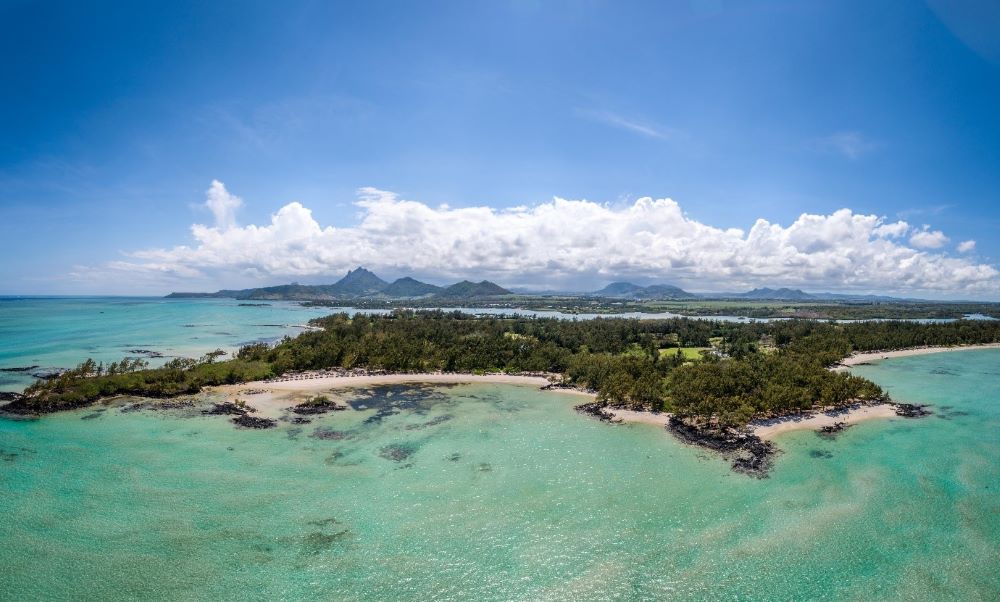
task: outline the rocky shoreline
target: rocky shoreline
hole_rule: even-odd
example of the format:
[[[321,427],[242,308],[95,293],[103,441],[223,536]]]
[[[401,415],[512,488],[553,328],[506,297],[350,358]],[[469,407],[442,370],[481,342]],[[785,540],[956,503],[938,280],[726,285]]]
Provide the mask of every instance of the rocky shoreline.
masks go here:
[[[756,478],[767,478],[773,465],[773,460],[778,451],[772,443],[750,433],[733,429],[724,429],[720,430],[700,428],[689,424],[678,418],[672,416],[666,429],[683,442],[716,451],[731,462],[731,470]]]
[[[291,412],[301,416],[306,415],[319,415],[334,411],[344,411],[349,408],[332,401],[325,397],[321,396],[310,401],[299,404],[292,407]]]
[[[773,465],[773,459],[779,450],[769,441],[765,441],[750,432],[733,429],[709,429],[688,424],[676,416],[664,414],[667,419],[665,429],[682,442],[707,449],[719,454],[730,462],[733,471],[756,478],[767,478]],[[596,401],[573,406],[576,411],[607,423],[619,424],[625,421],[621,418],[616,416],[613,407],[605,403]]]
[[[712,429],[693,425],[668,414],[649,414],[656,417],[648,422],[664,426],[666,430],[683,442],[716,452],[728,460],[734,471],[757,478],[767,478],[778,450],[769,440],[747,429]],[[310,390],[330,379],[338,381],[337,386],[345,386],[347,381],[370,378],[404,382],[426,376],[431,383],[450,376],[483,378],[488,376],[440,372],[420,374],[361,369],[335,369],[293,373],[257,383],[242,383],[252,387],[239,390],[242,394],[268,393],[270,389],[256,388],[252,385],[283,385]],[[251,429],[267,429],[277,427],[276,419],[251,415],[257,411],[238,399],[231,399],[201,411],[207,415],[228,415],[236,426]],[[590,401],[574,406],[576,411],[606,423],[641,422],[647,413],[630,411],[606,402]],[[348,409],[321,395],[286,409],[290,415],[281,419],[296,424],[309,423],[312,416]],[[833,437],[851,425],[849,413],[855,406],[823,411],[819,410],[791,416],[773,417],[772,422],[799,421],[821,414],[831,418],[845,416],[844,420],[813,428],[820,436]],[[582,389],[562,380],[559,375],[541,372],[496,375],[495,377],[529,377],[549,380],[539,389],[550,391],[563,391],[596,397],[596,392]],[[28,407],[25,396],[15,393],[0,393],[0,401],[8,402],[0,411],[20,415],[45,413],[73,408],[48,408]],[[915,418],[932,414],[925,406],[917,404],[891,403],[895,415]],[[154,407],[148,403],[136,404],[137,408]],[[640,418],[631,417],[632,414],[643,414]]]
[[[611,409],[604,403],[595,401],[574,406],[574,409],[578,412],[592,417],[604,422],[613,423],[622,423],[621,419],[615,417]],[[546,389],[546,386],[541,389]]]
[[[277,427],[277,421],[269,418],[256,417],[251,415],[256,409],[241,403],[224,402],[214,404],[211,408],[202,411],[202,414],[209,415],[229,415],[234,417],[230,421],[240,427],[255,429],[265,429]]]
[[[848,428],[867,418],[896,416],[908,418],[919,418],[933,414],[925,405],[890,402],[879,404],[854,404],[840,408],[816,410],[753,422],[744,429],[706,427],[691,424],[673,415],[627,410],[605,402],[594,401],[573,406],[576,411],[606,423],[639,422],[662,426],[669,432],[683,442],[713,451],[730,461],[733,471],[757,478],[766,478],[774,464],[774,457],[781,451],[769,440],[775,434],[769,431],[778,426],[797,430],[808,428],[823,438],[832,439]],[[825,421],[815,424],[817,417]]]
[[[934,413],[925,408],[929,407],[925,404],[894,403],[895,411],[898,416],[909,418],[916,418],[928,416]]]

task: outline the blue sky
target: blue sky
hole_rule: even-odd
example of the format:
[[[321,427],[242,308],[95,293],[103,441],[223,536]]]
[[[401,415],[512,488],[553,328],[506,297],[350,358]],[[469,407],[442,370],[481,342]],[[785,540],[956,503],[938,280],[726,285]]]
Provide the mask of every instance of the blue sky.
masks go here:
[[[875,290],[935,297],[1000,298],[995,267],[1000,254],[1000,11],[994,3],[959,2],[283,2],[2,2],[0,12],[0,219],[0,293],[159,293],[182,287],[199,290],[290,281],[324,281],[361,262],[391,276],[410,272],[433,281],[486,274],[512,285],[588,288],[618,277],[679,283],[696,291],[773,284],[816,290]],[[234,226],[265,225],[294,200],[327,235],[267,237],[268,256],[240,246],[266,243],[225,228],[203,204],[214,179],[241,199]],[[733,256],[745,255],[758,218],[783,229],[755,252],[774,251],[774,264],[745,265],[709,251],[687,252],[702,225],[718,232],[741,229],[745,245],[732,244]],[[540,253],[547,225],[600,227],[601,219],[620,226],[622,238],[603,237],[606,263],[586,251],[586,235]],[[644,197],[675,200],[685,219],[636,218],[634,203]],[[420,261],[407,261],[470,223],[511,230],[453,241]],[[425,234],[403,240],[376,236],[378,215]],[[512,254],[507,262],[450,257],[456,247]],[[837,231],[858,248],[847,265],[836,264]],[[225,242],[194,238],[191,224],[208,224]],[[380,190],[377,208],[356,204],[365,186]],[[884,218],[880,225],[831,217],[845,207],[852,215]],[[618,252],[637,239],[656,252]],[[643,219],[662,229],[632,236]],[[794,227],[803,212],[825,218]],[[874,230],[903,220],[890,236]],[[828,241],[817,248],[801,241],[811,236]],[[489,217],[459,210],[492,207]],[[593,204],[554,205],[555,197]]]

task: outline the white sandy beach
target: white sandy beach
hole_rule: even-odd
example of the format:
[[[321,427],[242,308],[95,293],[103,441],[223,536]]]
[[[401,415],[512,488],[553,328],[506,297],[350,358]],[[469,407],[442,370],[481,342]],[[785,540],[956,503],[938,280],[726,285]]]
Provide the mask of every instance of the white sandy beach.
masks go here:
[[[626,423],[635,423],[646,424],[663,427],[666,427],[672,414],[664,412],[657,413],[622,409],[615,409],[609,408],[608,411],[614,418]]]
[[[1000,343],[993,343],[989,344],[950,346],[939,346],[912,348],[899,350],[864,353],[856,353],[842,360],[835,369],[842,370],[859,364],[870,363],[885,359],[913,356],[937,353],[983,349],[1000,348]]]
[[[220,394],[228,400],[242,399],[258,410],[258,416],[277,418],[287,408],[307,400],[316,395],[340,389],[411,383],[448,384],[503,384],[542,387],[552,382],[546,376],[535,375],[437,373],[344,375],[305,373],[290,376],[272,381],[259,381],[208,388],[206,392]],[[803,429],[815,430],[841,422],[852,425],[870,419],[896,417],[894,407],[888,403],[874,406],[865,406],[834,414],[815,412],[752,425],[755,434],[768,441],[782,433]],[[1000,344],[927,347],[869,353],[857,353],[843,360],[834,370],[846,370],[853,366],[891,358],[946,352],[980,349],[1000,348]],[[609,408],[610,415],[623,422],[666,427],[671,414]],[[595,398],[592,392],[569,388],[554,388],[552,392]]]
[[[880,404],[872,406],[863,406],[842,412],[828,413],[818,412],[783,418],[751,424],[754,434],[765,440],[771,440],[783,433],[798,430],[815,430],[841,422],[851,425],[867,420],[879,418],[889,418],[897,416],[894,405],[888,404]]]
[[[415,373],[411,374],[396,374],[305,376],[301,375],[273,381],[257,381],[236,385],[229,385],[206,388],[206,392],[224,395],[228,401],[240,399],[257,409],[257,416],[276,418],[286,409],[320,394],[333,392],[339,389],[358,388],[397,384],[502,384],[541,387],[551,383],[545,376],[511,375],[503,374]],[[594,397],[594,395],[581,390],[556,388],[552,392]]]
[[[276,418],[290,407],[323,393],[331,393],[343,389],[399,384],[502,384],[541,387],[551,383],[545,376],[496,374],[416,373],[410,374],[339,375],[296,375],[273,381],[259,381],[208,388],[207,392],[223,395],[228,401],[242,400],[257,410],[256,416]],[[790,417],[754,426],[754,433],[763,439],[771,439],[784,432],[806,429],[814,430],[840,422],[854,424],[869,419],[896,416],[892,405],[885,404],[876,406],[865,406],[834,415],[819,413]],[[651,425],[663,428],[667,426],[671,414],[663,412],[658,413],[609,408],[609,413],[616,419],[626,423]],[[552,392],[578,396],[594,399],[593,393],[577,389],[554,388]]]
[[[765,440],[771,440],[783,433],[798,430],[815,430],[841,422],[850,425],[871,419],[896,417],[895,407],[890,404],[881,404],[874,406],[865,406],[833,414],[818,412],[782,418],[751,425],[754,434]],[[609,409],[609,413],[615,418],[627,423],[647,424],[666,428],[672,414],[644,412],[621,409]]]

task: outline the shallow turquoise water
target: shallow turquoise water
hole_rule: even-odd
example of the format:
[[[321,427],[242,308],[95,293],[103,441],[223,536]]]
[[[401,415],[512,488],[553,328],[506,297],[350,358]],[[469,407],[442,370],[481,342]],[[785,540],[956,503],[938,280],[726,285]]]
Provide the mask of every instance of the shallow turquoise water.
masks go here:
[[[218,348],[230,351],[248,342],[273,341],[302,332],[301,327],[312,318],[328,314],[329,310],[321,308],[307,308],[290,302],[250,302],[269,304],[249,307],[229,299],[178,299],[106,297],[76,297],[22,298],[0,297],[0,369],[35,366],[45,369],[73,367],[89,357],[99,361],[118,361],[126,356],[136,357],[132,350],[154,351],[166,356],[197,357]],[[19,391],[35,380],[28,372],[12,372],[0,370],[0,390]],[[154,365],[166,360],[153,358],[149,361]]]
[[[345,394],[345,399],[372,409],[324,416],[307,425],[284,424],[271,431],[236,430],[224,417],[201,416],[196,410],[122,412],[119,407],[62,414],[35,421],[0,421],[0,599],[122,599],[541,600],[678,599],[996,600],[1000,594],[1000,493],[1000,351],[984,350],[897,359],[857,370],[887,386],[896,398],[935,404],[935,417],[870,421],[827,441],[810,432],[789,433],[778,441],[784,450],[770,479],[756,480],[732,473],[723,460],[682,444],[654,426],[607,426],[574,413],[570,397],[522,387],[467,385],[445,388],[398,388]]]

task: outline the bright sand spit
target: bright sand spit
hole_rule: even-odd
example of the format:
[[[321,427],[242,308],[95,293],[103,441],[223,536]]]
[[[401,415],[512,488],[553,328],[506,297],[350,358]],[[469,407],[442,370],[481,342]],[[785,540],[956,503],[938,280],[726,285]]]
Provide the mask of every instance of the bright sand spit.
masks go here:
[[[830,413],[824,413],[820,412],[780,418],[752,425],[754,434],[765,440],[771,440],[782,433],[803,429],[816,430],[840,422],[850,425],[874,418],[888,418],[897,416],[894,405],[889,404],[881,404],[872,406],[863,406],[846,410],[841,410]]]
[[[886,359],[946,352],[996,348],[1000,348],[1000,343],[992,343],[988,344],[949,346],[922,347],[890,351],[863,353],[856,353],[842,360],[836,370],[842,370],[852,366]]]
[[[896,416],[895,409],[891,404],[872,405],[838,411],[832,414],[820,413],[810,413],[776,419],[762,423],[752,425],[753,433],[764,440],[771,440],[782,433],[798,430],[817,430],[825,426],[831,426],[840,421],[849,425],[876,418],[887,418]],[[638,423],[666,427],[671,417],[670,413],[656,413],[619,409],[614,409],[610,411],[614,418],[627,423]]]
[[[637,423],[654,425],[655,426],[666,427],[672,414],[663,412],[658,413],[621,409],[608,409],[613,418],[628,423]]]

